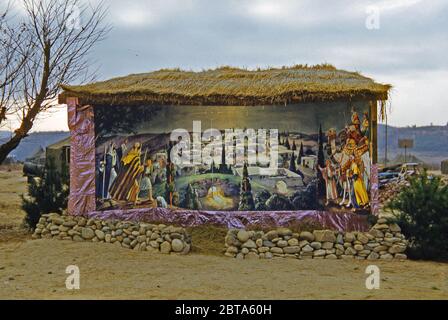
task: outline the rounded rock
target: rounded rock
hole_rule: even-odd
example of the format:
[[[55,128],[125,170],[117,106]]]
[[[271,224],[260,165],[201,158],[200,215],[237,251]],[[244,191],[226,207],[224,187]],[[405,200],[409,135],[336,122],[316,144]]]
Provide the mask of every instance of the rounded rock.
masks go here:
[[[407,255],[406,254],[398,253],[396,254],[395,254],[394,258],[398,260],[403,260],[407,259]]]
[[[95,235],[94,231],[90,228],[82,228],[81,230],[81,234],[82,238],[83,238],[87,240],[89,240],[95,237]]]
[[[249,252],[245,257],[247,259],[259,259],[259,255],[257,253],[253,252]]]
[[[99,230],[95,230],[95,234],[98,238],[99,240],[103,240],[105,237],[105,235],[103,231]]]
[[[278,228],[277,231],[278,235],[281,236],[290,236],[292,235],[292,231],[290,229],[286,228],[281,227],[283,228]]]
[[[287,247],[288,246],[288,242],[284,240],[280,240],[277,242],[277,246],[283,248],[283,247]]]
[[[312,252],[314,250],[313,247],[309,246],[311,245],[306,245],[300,250],[303,252]]]
[[[309,242],[315,241],[314,240],[314,235],[310,232],[306,231],[302,231],[300,234],[299,239],[301,240],[305,240]]]
[[[240,230],[239,232],[238,230],[237,236],[238,240],[244,243],[244,242],[248,241],[250,237],[250,233],[245,230]]]
[[[273,254],[270,252],[266,252],[264,256],[265,259],[272,259],[273,258]]]
[[[238,252],[238,248],[233,246],[231,246],[227,248],[226,251],[227,252],[233,254],[237,254]]]
[[[161,253],[168,254],[171,250],[171,246],[170,242],[166,241],[165,241],[161,243],[160,247],[160,251]]]
[[[317,242],[312,242],[310,245],[311,247],[317,250],[321,249],[322,245],[321,243],[316,241]]]
[[[267,237],[265,238],[271,241],[276,238],[278,238],[278,235],[277,231],[273,230],[268,232],[267,232],[265,236]]]
[[[184,243],[179,239],[173,239],[171,243],[171,247],[174,252],[181,252],[184,248]]]
[[[252,248],[257,248],[257,246],[255,242],[253,240],[249,239],[242,245],[243,248],[254,249]]]
[[[313,232],[314,238],[315,236],[315,241],[320,242],[334,242],[336,241],[336,237],[333,231],[329,230],[316,230]]]
[[[379,259],[380,255],[379,254],[375,252],[371,252],[367,257],[367,260],[375,260]]]
[[[322,249],[321,249],[314,251],[313,254],[314,257],[322,257],[326,255],[326,251]]]

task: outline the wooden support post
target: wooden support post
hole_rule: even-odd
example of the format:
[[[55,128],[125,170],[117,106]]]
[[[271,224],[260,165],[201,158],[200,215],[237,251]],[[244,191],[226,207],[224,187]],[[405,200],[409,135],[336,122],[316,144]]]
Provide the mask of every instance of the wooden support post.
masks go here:
[[[377,123],[378,115],[377,101],[371,101],[370,106],[370,126],[371,130],[370,131],[370,152],[371,156],[372,164],[376,164],[378,161],[378,140],[377,142],[378,132],[377,134],[378,127]]]

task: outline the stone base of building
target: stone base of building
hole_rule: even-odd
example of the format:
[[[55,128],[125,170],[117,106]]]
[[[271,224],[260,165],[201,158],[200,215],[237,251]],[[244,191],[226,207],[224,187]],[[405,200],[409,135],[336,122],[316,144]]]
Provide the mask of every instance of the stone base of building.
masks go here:
[[[140,251],[148,251],[166,253],[189,254],[191,247],[191,238],[184,228],[160,224],[159,225],[135,221],[107,220],[88,218],[77,216],[61,215],[52,213],[42,215],[32,237],[35,239],[44,238],[51,238],[81,242],[100,242],[113,244],[122,247]]]
[[[380,260],[402,260],[408,257],[404,254],[408,243],[397,224],[389,224],[385,218],[380,218],[377,223],[367,232],[344,232],[328,230],[316,230],[312,232],[303,231],[297,234],[286,228],[278,228],[267,232],[259,231],[247,231],[243,229],[232,229],[228,231],[225,240],[225,256],[240,259],[271,259],[276,257],[302,259],[339,259]]]

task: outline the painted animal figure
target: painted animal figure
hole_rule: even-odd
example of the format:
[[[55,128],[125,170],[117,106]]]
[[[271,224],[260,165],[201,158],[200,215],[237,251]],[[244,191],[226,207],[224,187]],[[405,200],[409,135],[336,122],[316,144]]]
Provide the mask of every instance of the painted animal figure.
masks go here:
[[[158,196],[156,199],[159,207],[166,208],[168,208],[168,205],[166,201],[162,196]]]

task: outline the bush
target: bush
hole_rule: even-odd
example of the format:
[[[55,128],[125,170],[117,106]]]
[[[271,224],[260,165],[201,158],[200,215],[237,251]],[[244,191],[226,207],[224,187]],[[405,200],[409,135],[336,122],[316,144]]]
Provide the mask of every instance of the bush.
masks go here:
[[[403,234],[407,237],[410,242],[408,253],[411,258],[421,259],[448,260],[448,186],[443,183],[439,177],[429,177],[425,171],[421,176],[414,177],[410,179],[410,185],[402,190],[387,206],[397,217],[393,220],[400,225]]]
[[[271,196],[271,195],[268,190],[263,190],[259,192],[258,192],[255,197],[255,210],[259,211],[263,211],[268,210],[266,203]]]
[[[266,208],[271,211],[285,211],[294,210],[293,204],[291,202],[286,196],[279,194],[273,194],[266,202]]]
[[[67,206],[69,191],[69,181],[68,170],[62,169],[62,173],[56,170],[54,159],[49,158],[45,167],[42,177],[33,178],[28,185],[28,196],[22,195],[22,209],[26,212],[25,221],[26,226],[33,230],[42,214],[54,212],[61,213]]]

